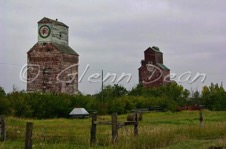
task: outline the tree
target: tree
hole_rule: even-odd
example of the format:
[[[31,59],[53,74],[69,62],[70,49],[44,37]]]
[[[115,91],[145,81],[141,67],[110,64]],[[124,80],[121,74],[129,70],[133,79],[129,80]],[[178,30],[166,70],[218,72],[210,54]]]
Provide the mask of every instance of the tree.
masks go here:
[[[132,89],[128,94],[132,96],[141,96],[143,93],[144,88],[142,84],[138,84],[136,87],[132,88]]]
[[[113,92],[112,92],[114,97],[119,97],[124,96],[128,94],[128,92],[125,87],[122,86],[117,84],[114,84],[113,88]]]
[[[218,87],[220,86],[217,84],[210,83],[212,84],[209,87],[205,86],[204,86],[202,91],[202,95],[201,97],[204,103],[208,109],[213,110],[226,110],[226,93],[223,87],[223,86]]]
[[[189,95],[190,95],[190,91],[187,89],[185,89],[182,94],[183,98],[188,99]]]
[[[6,114],[10,111],[8,111],[9,107],[9,103],[6,97],[5,98],[5,94],[6,93],[2,92],[2,90],[0,90],[1,94],[0,92],[1,96],[0,94],[0,115]]]
[[[3,88],[0,86],[0,96],[5,96],[6,94]]]
[[[194,93],[193,91],[190,99],[188,102],[189,105],[202,105],[203,104],[201,96],[199,91],[197,89]]]

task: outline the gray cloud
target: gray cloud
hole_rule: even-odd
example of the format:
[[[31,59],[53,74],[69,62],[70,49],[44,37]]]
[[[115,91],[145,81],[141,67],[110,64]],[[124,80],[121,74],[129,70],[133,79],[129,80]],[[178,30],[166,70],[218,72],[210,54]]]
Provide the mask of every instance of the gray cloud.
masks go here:
[[[185,83],[181,84],[190,90],[191,86],[195,89],[214,82],[217,83],[226,82],[224,75],[226,71],[222,68],[225,63],[226,31],[226,22],[225,9],[226,1],[220,0],[216,2],[209,0],[192,0],[188,1],[174,0],[144,0],[140,1],[134,0],[119,1],[111,0],[104,0],[94,1],[90,0],[84,1],[80,0],[72,1],[32,1],[26,0],[16,1],[10,0],[8,1],[1,1],[0,28],[1,28],[0,41],[0,66],[1,72],[0,85],[4,87],[7,91],[11,90],[14,83],[20,89],[25,89],[26,85],[21,82],[19,78],[19,73],[20,69],[26,62],[26,53],[37,41],[37,22],[45,16],[53,19],[57,18],[69,26],[69,45],[80,54],[80,76],[87,64],[90,64],[90,68],[83,80],[79,85],[80,90],[85,93],[94,93],[100,90],[100,84],[90,83],[87,80],[88,76],[94,73],[99,72],[103,69],[106,75],[107,71],[116,72],[120,75],[122,72],[131,73],[133,77],[130,83],[121,82],[122,84],[129,88],[133,87],[138,81],[138,69],[140,65],[140,60],[143,59],[143,51],[150,46],[158,46],[164,54],[164,62],[170,68],[172,73],[178,74],[178,76],[184,72],[189,71],[194,75],[198,72],[207,74],[207,78],[205,83],[197,82],[193,84]],[[106,84],[110,83],[109,80]]]

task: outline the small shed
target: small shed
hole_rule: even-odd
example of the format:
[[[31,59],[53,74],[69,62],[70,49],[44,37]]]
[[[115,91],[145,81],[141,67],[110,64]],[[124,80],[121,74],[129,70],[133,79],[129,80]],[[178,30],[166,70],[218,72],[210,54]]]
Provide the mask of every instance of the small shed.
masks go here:
[[[70,117],[75,118],[82,118],[89,117],[89,113],[85,110],[87,109],[81,108],[75,108],[69,113]]]

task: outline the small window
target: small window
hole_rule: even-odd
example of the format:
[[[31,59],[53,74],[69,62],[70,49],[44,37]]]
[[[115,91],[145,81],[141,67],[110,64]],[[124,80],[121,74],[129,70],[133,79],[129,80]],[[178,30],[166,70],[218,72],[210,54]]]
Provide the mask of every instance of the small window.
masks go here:
[[[153,62],[152,61],[148,61],[148,64],[153,64]]]

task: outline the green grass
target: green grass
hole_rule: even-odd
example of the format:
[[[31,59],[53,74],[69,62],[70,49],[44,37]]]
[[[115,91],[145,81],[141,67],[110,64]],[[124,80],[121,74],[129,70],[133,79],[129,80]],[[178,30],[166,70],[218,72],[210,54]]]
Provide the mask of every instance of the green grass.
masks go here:
[[[138,137],[134,137],[133,132],[133,126],[129,126],[123,127],[118,130],[119,135],[117,144],[111,144],[111,126],[105,125],[97,125],[97,140],[96,145],[90,146],[90,135],[91,119],[50,119],[44,120],[22,119],[13,117],[9,117],[6,119],[7,127],[7,142],[0,142],[0,149],[5,149],[24,148],[25,132],[26,122],[33,122],[33,148],[38,149],[72,149],[103,148],[112,149],[110,148],[125,149],[150,149],[154,148],[177,149],[187,149],[194,148],[199,149],[208,148],[211,146],[220,146],[226,148],[226,112],[215,112],[205,111],[203,112],[204,120],[204,126],[202,129],[199,124],[199,111],[184,111],[173,113],[169,112],[157,113],[159,112],[145,113],[143,115],[143,120],[139,124],[139,133]],[[111,116],[98,116],[102,118],[97,120],[111,121]],[[126,121],[126,115],[118,115],[118,121]]]

